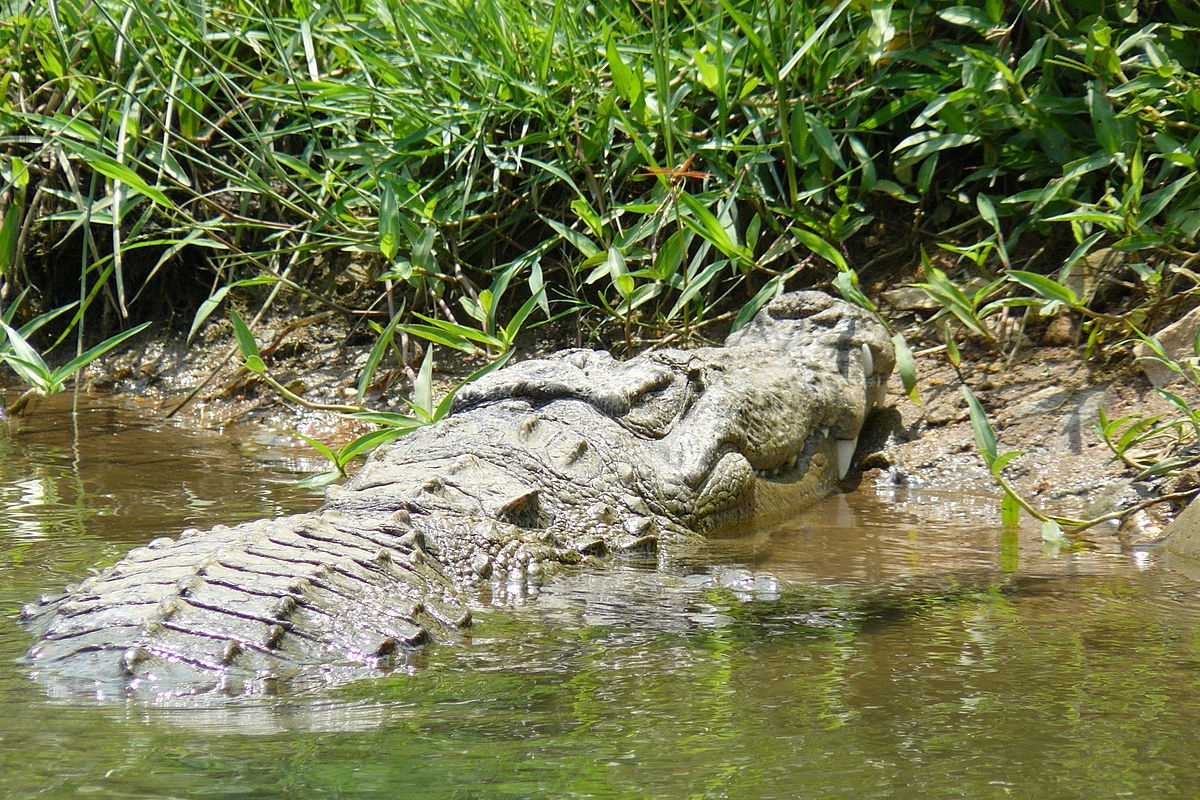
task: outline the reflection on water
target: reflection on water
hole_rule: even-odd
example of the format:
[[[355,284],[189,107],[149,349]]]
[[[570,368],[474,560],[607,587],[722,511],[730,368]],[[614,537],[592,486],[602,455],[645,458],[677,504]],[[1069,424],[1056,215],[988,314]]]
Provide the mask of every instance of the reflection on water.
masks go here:
[[[830,499],[793,519],[729,530],[706,547],[679,555],[664,575],[633,564],[556,580],[519,609],[482,609],[471,639],[459,647],[431,647],[413,670],[305,696],[160,706],[50,702],[14,661],[29,643],[13,621],[20,604],[109,562],[132,546],[180,528],[310,508],[316,499],[288,488],[288,462],[244,447],[237,436],[153,426],[120,409],[95,406],[76,416],[44,410],[17,435],[0,441],[0,797],[378,797],[815,798],[1192,797],[1200,783],[1192,732],[1200,726],[1200,602],[1195,581],[1149,554],[1132,557],[1113,548],[1077,553],[1047,552],[1033,529],[1004,535],[995,527],[993,498],[861,491]]]

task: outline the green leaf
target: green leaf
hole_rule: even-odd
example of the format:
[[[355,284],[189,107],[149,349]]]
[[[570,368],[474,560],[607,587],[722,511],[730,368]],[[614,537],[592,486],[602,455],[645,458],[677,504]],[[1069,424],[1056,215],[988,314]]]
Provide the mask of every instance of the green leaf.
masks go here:
[[[903,334],[897,333],[891,337],[895,353],[896,368],[901,380],[903,389],[910,400],[919,406],[922,404],[919,394],[919,390],[915,360]]]
[[[479,353],[479,348],[468,338],[456,332],[448,331],[439,326],[429,325],[406,324],[399,326],[401,330],[410,335],[417,336],[431,342],[444,345],[463,352],[474,355]],[[477,331],[459,326],[454,326],[464,330],[470,330],[473,334],[482,335]]]
[[[782,81],[802,58],[817,44],[850,4],[852,0],[844,0],[826,16],[822,22],[791,56],[787,62],[778,72],[778,80]]]
[[[1120,215],[1115,213],[1096,210],[1088,208],[1077,210],[1044,218],[1048,222],[1079,222],[1098,223],[1110,231],[1119,232],[1123,230],[1125,225],[1125,219]]]
[[[503,339],[506,349],[512,346],[525,321],[539,303],[544,292],[543,286],[521,306],[505,326]]]
[[[815,233],[800,228],[796,228],[791,232],[810,250],[835,266],[843,273],[850,269],[843,255],[831,244]]]
[[[457,385],[443,398],[434,411],[433,421],[440,420],[449,414],[453,406],[454,397],[462,387],[477,380],[486,375],[503,367],[511,358],[514,353],[512,349],[503,354],[493,362],[485,366],[473,373]]]
[[[20,334],[27,338],[46,324],[61,315],[79,306],[79,301],[74,301],[70,303],[39,315],[17,328]],[[18,308],[21,301],[28,289],[22,291],[16,300],[4,311],[4,322],[11,322],[11,317]]]
[[[15,330],[5,323],[0,323],[1,327],[7,336],[10,353],[0,351],[0,355],[20,376],[25,383],[43,390],[51,390],[52,372],[37,351]]]
[[[341,448],[337,454],[339,466],[343,466],[354,458],[372,451],[382,445],[394,440],[408,431],[394,427],[387,427],[379,430],[369,432],[358,437]]]
[[[14,352],[0,352],[0,356],[18,375],[23,381],[44,394],[51,394],[58,390],[52,384],[52,374],[35,350],[21,355]],[[12,337],[16,333],[8,325],[2,325],[5,332],[9,334],[10,344],[14,350],[24,350],[17,346]]]
[[[1015,526],[1005,526],[1002,530],[1000,538],[1000,550],[999,559],[1000,569],[1007,573],[1016,572],[1020,567],[1020,537],[1019,530]],[[1004,513],[1004,505],[1002,500],[1002,520]]]
[[[151,325],[152,323],[148,321],[106,339],[58,368],[54,372],[55,379],[61,381],[69,377],[92,361],[126,341]]]
[[[378,225],[379,245],[382,255],[390,262],[394,260],[399,250],[403,234],[403,229],[400,224],[398,204],[394,188],[390,183],[384,183],[382,187],[378,217]]]
[[[992,463],[990,468],[994,476],[999,476],[1006,465],[1011,461],[1019,456],[1024,455],[1025,451],[1019,450],[1010,450],[998,455],[995,461]]]
[[[611,34],[606,39],[605,52],[614,86],[632,109],[643,97],[644,87],[641,79],[622,57]]]
[[[1076,293],[1068,287],[1046,276],[1019,270],[1009,270],[1006,274],[1007,278],[1031,289],[1047,300],[1055,301],[1074,309],[1080,308],[1082,302]]]
[[[616,246],[608,248],[606,264],[613,285],[625,301],[629,300],[635,290],[635,280],[630,274],[624,256]]]
[[[591,207],[588,203],[581,198],[576,198],[570,202],[570,207],[576,214],[588,227],[594,237],[599,238],[603,238],[605,233],[603,224],[598,214]],[[551,221],[552,228],[556,225]],[[554,230],[559,231],[558,226]],[[548,218],[546,222],[551,222]]]
[[[501,339],[478,329],[418,314],[415,315],[429,323],[428,325],[407,324],[400,327],[406,332],[470,353],[476,353],[480,349],[469,343],[476,342],[492,349],[503,350],[505,345]]]
[[[1163,211],[1182,189],[1196,177],[1196,173],[1190,172],[1165,187],[1154,192],[1147,196],[1143,200],[1141,211],[1138,215],[1135,222],[1137,226],[1142,227]]]
[[[745,326],[758,312],[765,304],[779,295],[782,290],[782,276],[778,275],[771,279],[757,292],[753,298],[740,309],[731,328],[735,331]]]
[[[91,169],[113,180],[118,181],[167,209],[176,209],[175,205],[161,189],[151,186],[128,166],[98,150],[63,136],[58,140],[64,147],[83,159]]]
[[[847,171],[848,168],[834,137],[828,127],[818,118],[812,114],[807,114],[806,118],[813,140],[824,155],[843,171]]]
[[[379,364],[387,350],[392,346],[395,327],[402,316],[403,308],[394,315],[385,328],[380,331],[364,365],[356,387],[356,396],[358,403],[362,403],[367,389],[373,380]]]
[[[1093,80],[1088,84],[1087,101],[1097,141],[1106,152],[1112,155],[1122,154],[1128,150],[1129,138],[1128,126],[1119,121],[1114,112],[1111,102],[1098,81]]]
[[[191,326],[185,340],[186,343],[190,343],[201,325],[218,307],[231,288],[230,286],[220,286],[212,295],[202,302],[195,312]]]
[[[260,352],[253,335],[240,316],[232,307],[228,312],[233,329],[235,340],[243,359],[248,360],[252,357],[262,361]]]
[[[594,243],[591,239],[553,219],[542,217],[545,222],[566,241],[570,243],[583,254],[584,258],[590,258],[601,252],[601,248]]]
[[[539,167],[557,178],[564,184],[570,187],[580,199],[584,197],[583,193],[569,174],[554,164],[525,155],[521,160]]]
[[[425,425],[424,421],[408,415],[399,414],[394,412],[379,412],[367,411],[347,414],[347,417],[377,425],[386,426],[398,429],[403,433]]]
[[[990,469],[997,459],[997,439],[981,403],[965,384],[962,388],[962,393],[968,405],[974,438],[978,449]]]
[[[943,321],[944,324],[941,326],[943,337],[947,352],[947,359],[955,369],[958,369],[961,363],[961,355],[956,341],[949,325]]]
[[[331,470],[312,475],[297,481],[293,485],[298,488],[322,488],[344,477],[344,473],[335,470]]]
[[[410,259],[413,267],[428,273],[437,272],[435,260],[433,256],[433,245],[437,231],[436,225],[428,224],[421,232],[420,236],[411,243]]]
[[[707,289],[715,278],[731,263],[729,259],[723,258],[709,259],[701,272],[688,278],[686,286],[667,315],[667,319],[674,319],[687,304]],[[753,316],[761,305],[755,306],[748,316],[743,316],[760,296],[765,297],[779,284],[778,276],[774,276],[739,312],[736,318],[744,324]],[[733,329],[737,330],[739,326],[736,320]],[[693,266],[698,262],[693,260]],[[692,268],[687,273],[691,274]]]
[[[976,196],[976,205],[982,219],[997,233],[1001,233],[1000,221],[995,208],[993,204],[986,194],[981,193]]]
[[[1081,258],[1089,252],[1092,247],[1106,235],[1106,231],[1098,231],[1080,242],[1064,262],[1064,266],[1060,272],[1060,276],[1064,278]]]
[[[897,160],[898,165],[912,164],[930,154],[972,143],[980,140],[980,136],[975,134],[942,133],[935,131],[923,131],[911,135],[903,140],[893,149],[893,153],[900,154]]]
[[[923,254],[923,263],[927,279],[924,283],[915,284],[969,329],[989,341],[993,340],[994,336],[984,325],[971,299],[940,270],[933,266]]]
[[[936,12],[938,16],[950,24],[967,27],[981,33],[987,33],[992,26],[992,21],[982,9],[967,6],[955,6]]]
[[[7,274],[16,262],[17,256],[18,237],[23,206],[18,203],[11,203],[5,211],[0,226],[0,275]]]
[[[433,409],[432,371],[433,367],[433,348],[427,348],[421,366],[414,382],[412,405],[418,410],[430,415]]]
[[[872,312],[876,311],[876,305],[861,291],[857,274],[853,269],[847,269],[839,272],[834,278],[832,284],[846,301]]]
[[[1131,446],[1159,432],[1154,427],[1161,419],[1162,415],[1153,415],[1138,420],[1127,427],[1116,440],[1115,449],[1119,456]],[[1118,425],[1124,422],[1136,419],[1135,415],[1129,415],[1117,421]]]
[[[751,45],[766,69],[771,72],[775,72],[775,67],[777,63],[773,49],[765,44],[759,34],[760,27],[739,11],[732,0],[719,0],[721,7],[735,23]]]
[[[750,255],[732,238],[730,233],[717,217],[697,199],[690,194],[682,193],[679,197],[680,202],[692,213],[688,216],[683,217],[684,222],[697,233],[719,250],[723,255],[741,262],[748,260]]]
[[[300,433],[296,432],[297,436],[306,442],[340,470],[341,468],[341,463],[332,448],[317,440]]]
[[[660,246],[654,257],[654,271],[658,279],[668,282],[678,273],[686,253],[687,244],[694,234],[689,231],[681,229],[671,234]]]

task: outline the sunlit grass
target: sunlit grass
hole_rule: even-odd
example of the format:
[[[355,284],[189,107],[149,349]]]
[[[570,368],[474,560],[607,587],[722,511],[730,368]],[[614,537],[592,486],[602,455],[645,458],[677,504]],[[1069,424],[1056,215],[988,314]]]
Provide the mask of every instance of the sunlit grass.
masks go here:
[[[218,301],[269,282],[349,313],[432,315],[451,325],[479,325],[482,338],[510,333],[503,316],[538,295],[536,321],[560,309],[584,310],[591,324],[610,322],[631,342],[690,330],[717,319],[740,321],[786,284],[825,282],[876,257],[894,268],[919,269],[918,245],[945,246],[958,257],[963,278],[1017,267],[1038,273],[1068,270],[1092,249],[1111,244],[1153,256],[1139,278],[1148,297],[1178,281],[1160,254],[1191,255],[1200,225],[1200,182],[1193,181],[1200,134],[1196,57],[1185,43],[1199,21],[1175,6],[1162,20],[1093,16],[1076,2],[1006,11],[1000,4],[752,0],[669,0],[651,3],[490,0],[246,3],[219,0],[9,2],[0,24],[0,179],[6,207],[0,233],[0,272],[13,287],[46,283],[48,270],[79,273],[81,310],[98,297],[122,318],[140,297],[193,272]],[[863,233],[911,215],[910,236],[864,253]],[[360,293],[348,306],[331,287],[351,264]],[[1071,254],[1064,267],[1020,243],[1031,236]],[[478,311],[507,290],[507,308]]]

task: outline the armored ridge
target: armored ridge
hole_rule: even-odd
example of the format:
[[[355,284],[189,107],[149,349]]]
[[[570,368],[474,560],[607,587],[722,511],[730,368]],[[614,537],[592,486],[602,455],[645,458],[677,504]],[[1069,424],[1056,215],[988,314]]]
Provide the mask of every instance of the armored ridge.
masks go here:
[[[345,486],[329,488],[323,507],[311,513],[183,533],[177,540],[157,539],[94,577],[25,609],[24,620],[39,639],[26,656],[35,676],[52,690],[267,693],[285,686],[342,682],[412,662],[424,642],[454,640],[469,625],[471,604],[517,602],[552,567],[625,554],[668,556],[672,545],[694,539],[716,526],[762,513],[803,507],[826,493],[846,474],[865,416],[881,398],[895,358],[887,334],[869,314],[818,292],[782,295],[720,348],[658,351],[620,363],[604,352],[574,350],[520,363],[487,376],[459,392],[451,416],[378,450]]]

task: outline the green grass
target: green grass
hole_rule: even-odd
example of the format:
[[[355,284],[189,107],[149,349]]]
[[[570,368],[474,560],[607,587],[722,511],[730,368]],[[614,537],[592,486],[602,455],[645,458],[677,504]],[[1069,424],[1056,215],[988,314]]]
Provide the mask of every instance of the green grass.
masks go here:
[[[340,308],[328,282],[353,261],[391,284],[407,311],[454,315],[452,299],[473,302],[497,278],[535,293],[548,284],[543,313],[556,301],[586,308],[633,331],[683,328],[778,289],[808,268],[816,281],[855,265],[854,235],[882,214],[919,216],[927,224],[977,222],[933,240],[960,251],[971,269],[1009,268],[1023,236],[1078,240],[1066,269],[1090,248],[1113,243],[1136,252],[1191,252],[1200,224],[1200,181],[1193,181],[1200,110],[1186,4],[1175,4],[1179,22],[1090,18],[1072,2],[1006,11],[1001,3],[784,2],[773,0],[629,2],[376,2],[256,4],[199,1],[10,3],[0,60],[6,68],[0,123],[7,200],[0,266],[12,284],[44,282],[56,241],[79,238],[77,269],[123,318],[137,297],[171,272],[190,269],[215,286],[262,275]],[[689,161],[695,178],[663,172]],[[49,245],[38,253],[20,250],[32,239]]]

